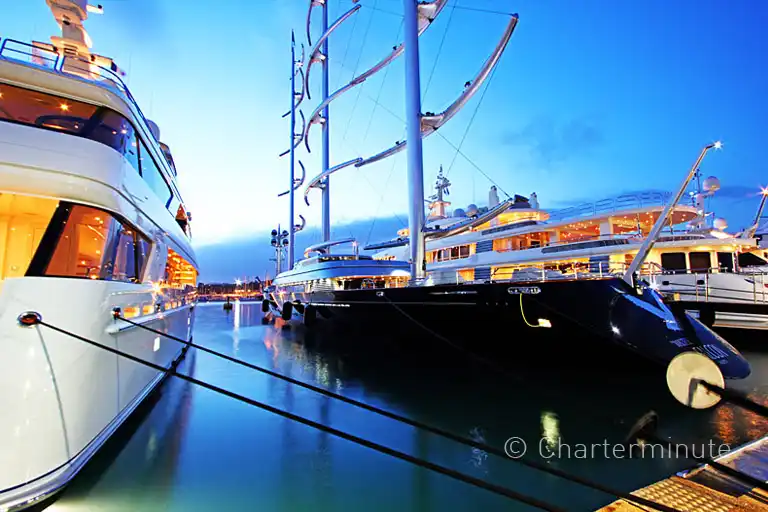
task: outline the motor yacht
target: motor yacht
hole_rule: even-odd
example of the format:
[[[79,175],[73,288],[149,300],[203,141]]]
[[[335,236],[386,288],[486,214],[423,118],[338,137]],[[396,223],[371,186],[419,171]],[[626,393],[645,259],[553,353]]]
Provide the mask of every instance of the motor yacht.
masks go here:
[[[496,186],[490,188],[488,205],[479,209],[475,204],[448,212],[450,203],[444,199],[450,183],[440,171],[435,187],[436,193],[431,199],[426,231],[447,229],[456,234],[427,239],[426,252],[428,277],[433,284],[469,284],[479,282],[516,282],[522,280],[588,279],[624,273],[665,207],[672,199],[672,193],[651,191],[627,194],[553,211],[541,208],[535,192],[528,197],[516,195],[511,202],[500,203]],[[705,208],[705,201],[719,189],[719,180],[709,176],[702,187],[690,192],[691,204],[676,204],[671,212],[668,223],[650,250],[638,274],[670,302],[674,303],[721,332],[765,330],[768,326],[768,265],[752,231],[728,234],[726,219],[713,217]],[[397,260],[407,257],[408,230],[404,227],[393,240],[368,245],[363,249],[373,252],[374,259]]]
[[[90,52],[91,42],[82,24],[91,14],[103,11],[80,0],[47,0],[62,33],[47,42],[0,41],[0,407],[4,412],[0,428],[0,510],[12,510],[38,503],[64,487],[162,380],[163,374],[43,326],[22,326],[18,319],[26,312],[37,312],[47,324],[167,368],[183,357],[182,345],[112,317],[114,307],[135,322],[189,340],[192,331],[198,269],[191,243],[191,218],[179,192],[171,150],[161,140],[158,125],[146,118],[121,77],[123,73],[112,59]]]

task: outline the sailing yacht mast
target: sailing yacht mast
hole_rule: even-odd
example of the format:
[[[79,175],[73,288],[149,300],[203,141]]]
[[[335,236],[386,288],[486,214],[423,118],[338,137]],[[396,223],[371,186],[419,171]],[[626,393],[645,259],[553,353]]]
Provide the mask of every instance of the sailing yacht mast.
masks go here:
[[[296,115],[295,102],[296,98],[295,83],[296,72],[295,39],[293,30],[291,36],[291,99],[290,122],[291,141],[290,142],[290,172],[289,205],[289,223],[288,254],[287,270],[292,270],[294,263],[295,227],[295,190],[294,186],[295,174],[295,133]]]
[[[419,60],[418,5],[418,0],[404,0],[404,24],[406,111],[407,143],[407,167],[409,202],[409,224],[411,277],[414,282],[425,279],[426,274],[425,247],[423,227],[425,223],[424,207],[423,160],[421,128],[421,94]]]
[[[330,200],[329,177],[325,177],[322,190],[322,234],[324,243],[330,241],[331,232],[330,229]],[[322,114],[324,121],[322,125],[322,149],[321,153],[322,167],[321,171],[326,172],[330,166],[330,139],[329,108],[327,103]],[[324,58],[322,60],[322,102],[325,103],[329,95],[329,37],[326,37],[322,45],[322,54]],[[328,33],[328,0],[320,0],[322,7],[322,34]]]

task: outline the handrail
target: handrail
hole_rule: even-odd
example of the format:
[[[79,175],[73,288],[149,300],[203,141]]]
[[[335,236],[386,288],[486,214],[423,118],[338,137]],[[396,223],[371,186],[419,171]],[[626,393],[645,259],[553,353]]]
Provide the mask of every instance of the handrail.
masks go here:
[[[666,192],[659,192],[649,191],[635,194],[626,194],[593,202],[589,202],[566,208],[559,210],[554,210],[550,212],[549,221],[560,221],[572,218],[579,217],[595,216],[600,213],[611,213],[617,211],[633,208],[641,208],[651,206],[665,206],[672,194]],[[685,207],[685,205],[678,205],[678,207]]]
[[[7,51],[29,56],[33,59],[33,64],[35,57],[44,61],[52,62],[51,68],[55,70],[58,66],[60,57],[61,57],[58,51],[54,46],[53,49],[44,48],[22,41],[5,38],[0,45],[0,57],[5,57],[11,59],[18,60],[11,56],[3,54]],[[32,48],[32,53],[27,53],[21,50],[8,45],[8,43],[13,43]],[[47,57],[43,55],[35,55],[34,50],[55,55],[55,58]]]
[[[311,252],[316,252],[321,254],[325,254],[325,249],[338,245],[349,243],[356,243],[356,238],[348,238],[335,241],[322,242],[314,245],[309,246],[305,249],[304,253],[305,259]]]

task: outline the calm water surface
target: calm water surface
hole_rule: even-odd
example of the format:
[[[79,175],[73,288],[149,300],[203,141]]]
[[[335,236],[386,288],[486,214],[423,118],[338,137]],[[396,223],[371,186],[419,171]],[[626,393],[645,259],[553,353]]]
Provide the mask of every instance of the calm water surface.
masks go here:
[[[332,340],[310,338],[303,328],[288,330],[261,324],[260,304],[242,304],[225,313],[219,303],[198,306],[195,341],[211,348],[371,404],[502,448],[506,439],[516,436],[528,445],[526,457],[630,492],[693,464],[689,461],[665,456],[630,458],[578,451],[580,445],[620,443],[632,423],[650,408],[660,413],[660,433],[677,443],[726,443],[734,447],[768,432],[766,420],[727,405],[706,411],[687,410],[667,393],[662,377],[613,374],[563,375],[541,363],[511,377],[480,368],[412,359],[406,351],[397,356],[379,354],[374,346],[365,348],[367,358],[332,350]],[[212,511],[216,510],[325,511],[534,510],[524,505],[390,457],[173,378],[92,461],[47,511]],[[590,510],[613,501],[612,497],[429,434],[202,353],[191,352],[181,369],[197,378],[347,432],[573,510]],[[736,385],[764,404],[768,393],[768,355],[747,353],[754,370],[752,376]]]

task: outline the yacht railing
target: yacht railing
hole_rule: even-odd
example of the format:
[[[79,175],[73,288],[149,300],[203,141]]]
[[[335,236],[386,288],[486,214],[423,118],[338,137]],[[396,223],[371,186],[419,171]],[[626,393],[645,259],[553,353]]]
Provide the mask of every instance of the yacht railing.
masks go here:
[[[116,72],[93,62],[78,57],[68,56],[62,56],[55,47],[51,49],[12,39],[4,39],[0,45],[0,58],[4,58],[38,66],[48,70],[81,78],[102,86],[112,87],[124,95],[137,112],[148,128],[150,126],[141,109],[125,83]],[[149,130],[155,140],[159,143],[151,129]],[[105,85],[105,81],[110,83]],[[22,57],[26,56],[28,60]]]
[[[11,39],[4,39],[0,45],[0,56],[15,60],[20,60],[28,64],[32,64],[43,67],[47,69],[57,69],[61,57],[54,47],[52,50],[24,42]],[[23,59],[27,56],[28,60]]]
[[[744,302],[763,303],[768,302],[768,272],[762,271],[734,271],[726,267],[711,267],[711,268],[676,270],[668,270],[664,269],[650,276],[652,285],[660,288],[660,292],[671,299],[698,302],[707,302],[727,300]],[[735,274],[745,279],[751,286],[740,289],[715,285],[711,284],[712,276],[720,274]],[[692,276],[691,282],[687,283],[663,279],[668,276],[682,276],[680,275]]]
[[[668,270],[653,262],[643,264],[639,273],[641,278],[667,298],[674,301],[709,302],[749,302],[757,304],[768,304],[768,271],[752,272],[734,271],[724,267],[717,267],[688,270]],[[507,268],[499,268],[492,271],[490,278],[484,280],[464,279],[456,271],[454,284],[482,284],[489,281],[501,283],[538,282],[570,280],[589,280],[615,278],[621,278],[629,265],[620,263],[604,262],[583,263],[581,269],[569,272],[564,272],[550,268],[545,264],[535,264],[517,268],[511,271]],[[740,289],[712,284],[712,276],[720,274],[735,275],[746,279],[751,286]],[[668,279],[669,276],[691,275],[691,282],[687,283]],[[433,275],[433,279],[441,274],[437,270]]]
[[[651,191],[634,194],[627,194],[590,203],[586,203],[571,207],[550,212],[549,222],[566,220],[574,218],[579,218],[596,216],[602,214],[608,214],[624,210],[645,208],[653,206],[665,206],[671,197],[671,194],[666,192],[649,192]]]

